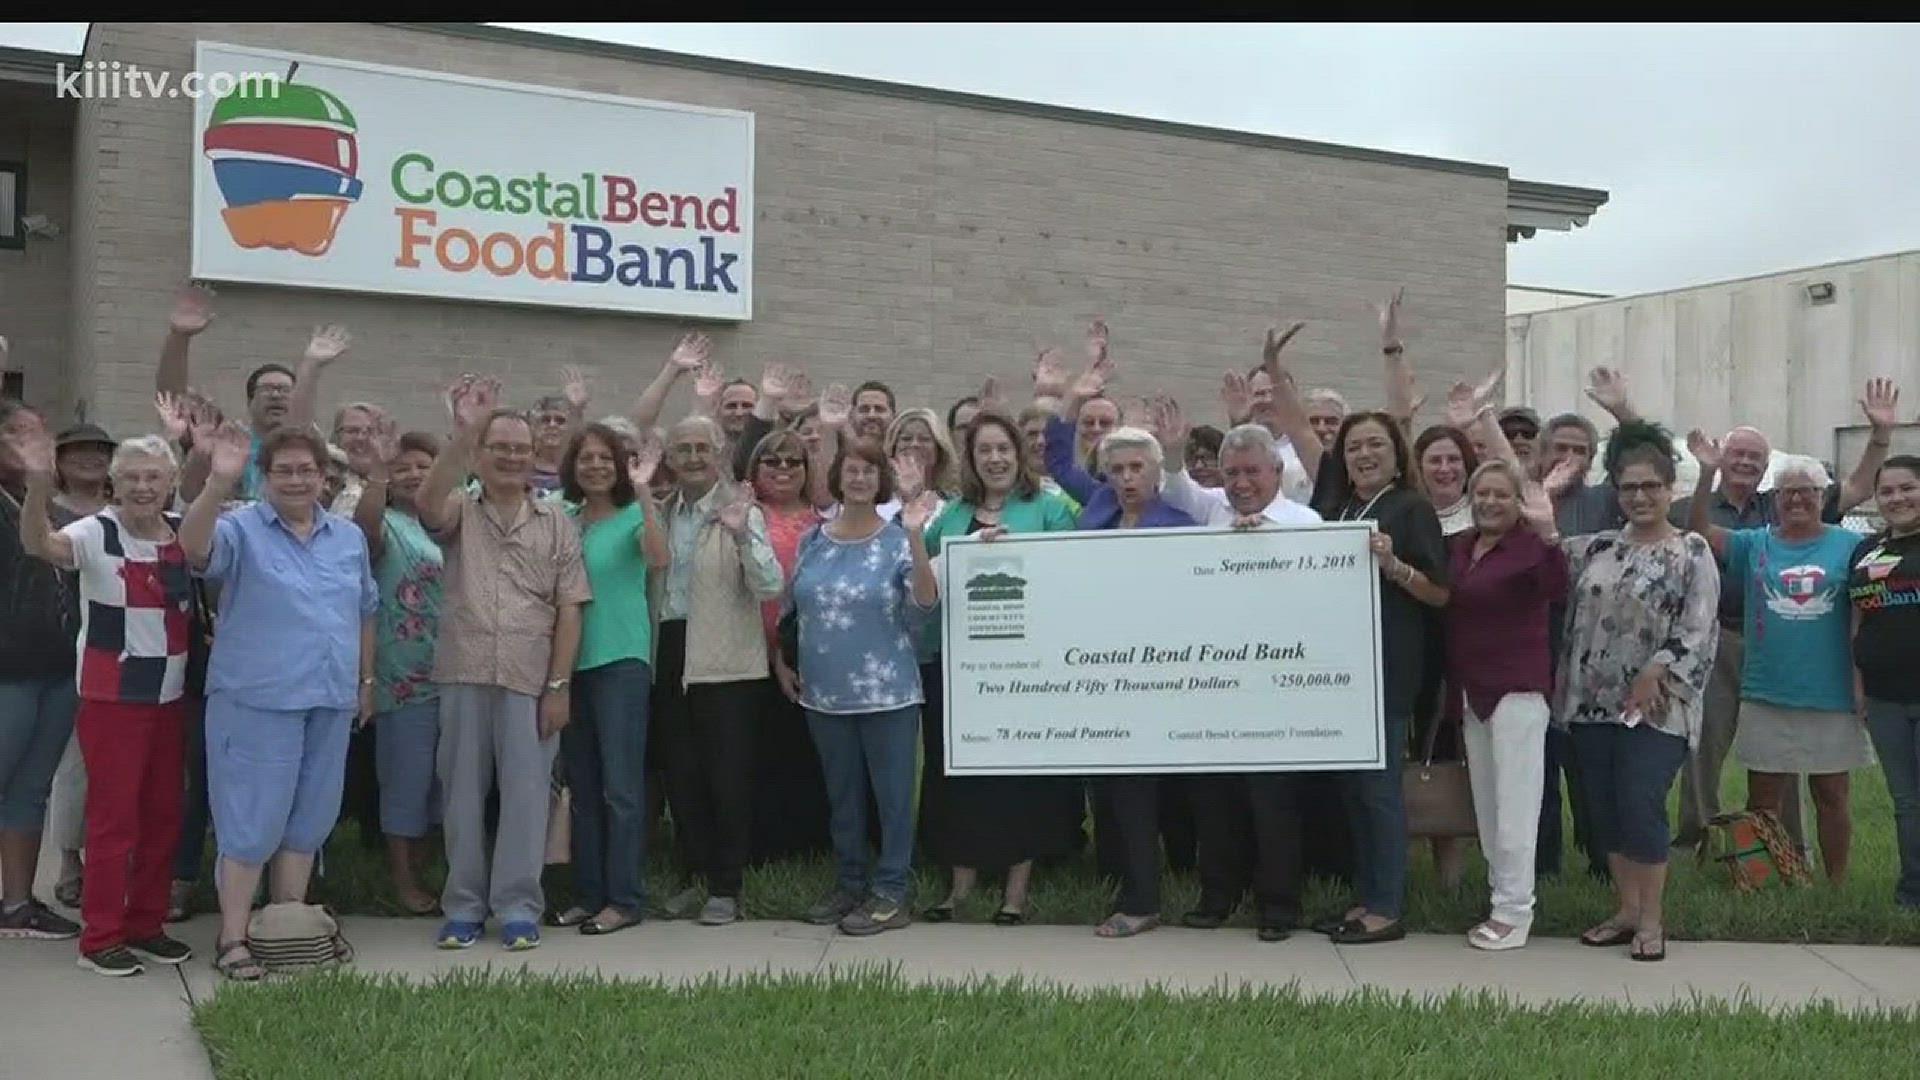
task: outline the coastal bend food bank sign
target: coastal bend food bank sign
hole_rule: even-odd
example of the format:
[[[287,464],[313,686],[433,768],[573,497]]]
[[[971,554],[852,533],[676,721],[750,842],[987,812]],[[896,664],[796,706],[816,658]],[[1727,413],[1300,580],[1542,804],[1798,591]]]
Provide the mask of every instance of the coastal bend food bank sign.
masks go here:
[[[203,42],[196,45],[196,71],[239,75],[230,94],[195,100],[192,274],[203,279],[745,321],[751,317],[753,117],[750,113],[683,106]]]

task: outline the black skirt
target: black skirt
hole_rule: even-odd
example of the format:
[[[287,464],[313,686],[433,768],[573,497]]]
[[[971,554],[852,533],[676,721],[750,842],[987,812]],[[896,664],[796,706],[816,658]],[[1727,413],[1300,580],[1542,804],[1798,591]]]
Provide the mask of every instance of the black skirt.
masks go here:
[[[1079,778],[1044,776],[949,777],[944,775],[944,718],[940,664],[921,665],[926,700],[922,722],[924,756],[920,803],[919,842],[927,864],[997,870],[1032,859],[1066,855],[1074,851],[1084,810]]]

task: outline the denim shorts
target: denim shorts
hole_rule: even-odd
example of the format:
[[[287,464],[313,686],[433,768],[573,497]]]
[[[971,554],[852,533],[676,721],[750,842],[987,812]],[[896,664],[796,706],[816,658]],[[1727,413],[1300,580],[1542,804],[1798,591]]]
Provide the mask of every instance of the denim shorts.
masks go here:
[[[1642,865],[1661,865],[1667,861],[1670,840],[1667,797],[1688,753],[1687,739],[1643,723],[1632,727],[1614,723],[1578,723],[1571,725],[1576,766],[1581,774],[1581,793],[1587,807],[1593,844],[1599,851],[1620,855]]]
[[[247,866],[262,865],[278,851],[312,854],[321,848],[337,821],[344,787],[346,760],[354,713],[352,709],[318,709],[290,712],[254,709],[234,702],[229,694],[216,693],[206,700],[205,727],[209,797],[219,854]]]
[[[71,675],[49,680],[0,680],[0,831],[40,833],[45,822],[47,804],[54,777],[71,736],[78,701],[75,680]]]

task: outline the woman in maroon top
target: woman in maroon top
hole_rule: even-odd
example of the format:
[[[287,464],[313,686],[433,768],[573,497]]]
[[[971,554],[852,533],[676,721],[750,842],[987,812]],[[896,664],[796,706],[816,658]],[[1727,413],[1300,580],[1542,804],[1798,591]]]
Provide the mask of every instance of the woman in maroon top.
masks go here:
[[[1478,466],[1468,482],[1474,525],[1451,539],[1450,560],[1452,590],[1445,610],[1449,715],[1461,715],[1480,843],[1488,865],[1492,894],[1491,917],[1469,932],[1469,945],[1491,952],[1525,946],[1534,906],[1536,836],[1541,807],[1553,659],[1549,645],[1550,607],[1564,598],[1569,584],[1566,558],[1558,546],[1551,504],[1537,484],[1526,483],[1510,461],[1494,460]]]

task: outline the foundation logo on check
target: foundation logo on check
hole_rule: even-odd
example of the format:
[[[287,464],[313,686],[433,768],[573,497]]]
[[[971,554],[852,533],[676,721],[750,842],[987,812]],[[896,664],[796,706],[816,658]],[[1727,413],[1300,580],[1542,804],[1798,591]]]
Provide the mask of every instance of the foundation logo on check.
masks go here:
[[[978,561],[964,584],[966,633],[970,640],[1024,640],[1026,633],[1026,591],[1028,583],[1023,576],[1023,561],[1014,557]]]

